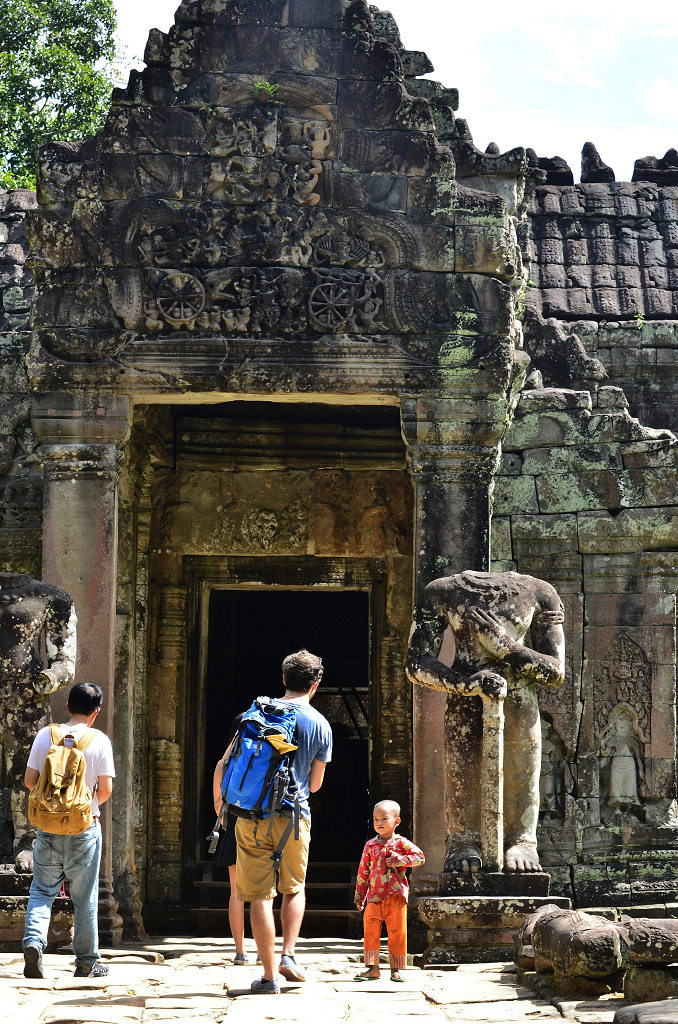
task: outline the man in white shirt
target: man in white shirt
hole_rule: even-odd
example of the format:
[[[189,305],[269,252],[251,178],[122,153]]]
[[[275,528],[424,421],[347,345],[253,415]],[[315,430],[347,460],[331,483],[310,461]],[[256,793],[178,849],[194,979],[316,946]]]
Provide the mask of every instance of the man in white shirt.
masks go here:
[[[23,943],[25,978],[43,978],[42,954],[46,945],[52,905],[65,879],[70,881],[70,893],[74,908],[74,932],[73,947],[76,960],[75,977],[103,977],[109,969],[99,961],[97,912],[99,871],[101,852],[100,806],[112,795],[112,779],[115,775],[111,742],[104,733],[94,729],[94,738],[84,751],[86,783],[92,794],[93,824],[79,835],[57,835],[38,829],[33,854],[33,878],[31,883]],[[71,688],[67,706],[69,721],[61,726],[63,734],[73,736],[76,742],[92,727],[103,703],[103,692],[99,686],[89,683],[79,683]],[[49,726],[39,731],[33,743],[24,779],[25,786],[30,790],[37,784],[51,744]]]

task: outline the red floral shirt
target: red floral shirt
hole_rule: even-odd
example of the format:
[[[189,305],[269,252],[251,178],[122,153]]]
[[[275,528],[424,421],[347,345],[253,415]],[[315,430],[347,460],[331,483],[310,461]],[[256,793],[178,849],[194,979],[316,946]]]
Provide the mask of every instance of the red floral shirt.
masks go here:
[[[405,868],[423,865],[425,858],[421,850],[408,840],[395,833],[388,841],[376,836],[367,842],[364,848],[358,871],[354,902],[362,906],[367,902],[380,902],[393,895],[402,895],[407,901],[409,889]],[[396,866],[391,867],[386,865],[387,858],[396,862]]]

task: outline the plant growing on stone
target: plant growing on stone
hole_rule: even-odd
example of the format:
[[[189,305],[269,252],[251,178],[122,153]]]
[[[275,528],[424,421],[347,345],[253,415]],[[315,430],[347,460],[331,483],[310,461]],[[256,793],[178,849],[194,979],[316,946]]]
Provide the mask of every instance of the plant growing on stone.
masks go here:
[[[281,101],[277,97],[279,86],[268,81],[258,81],[254,83],[253,89],[255,97],[259,102],[267,104],[280,105]]]
[[[633,318],[635,320],[636,326],[640,331],[643,328],[645,321],[644,317],[642,313],[636,313]]]
[[[535,287],[537,283],[530,279],[522,282],[515,294],[515,303],[514,307],[515,311],[515,317],[520,320],[525,310],[526,300],[526,294],[528,287]]]
[[[35,150],[49,142],[79,140],[94,134],[105,120],[113,80],[112,63],[116,56],[115,40],[116,16],[113,0],[12,0],[0,4],[0,188],[35,188]]]

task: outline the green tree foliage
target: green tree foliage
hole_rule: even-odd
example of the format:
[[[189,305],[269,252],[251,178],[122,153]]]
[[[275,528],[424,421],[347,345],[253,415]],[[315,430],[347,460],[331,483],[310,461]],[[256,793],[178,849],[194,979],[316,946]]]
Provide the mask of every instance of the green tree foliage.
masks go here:
[[[72,141],[92,136],[103,123],[110,98],[112,83],[111,63],[116,56],[114,34],[117,23],[113,0],[0,0],[0,188],[35,188],[35,152],[41,146],[52,141]]]

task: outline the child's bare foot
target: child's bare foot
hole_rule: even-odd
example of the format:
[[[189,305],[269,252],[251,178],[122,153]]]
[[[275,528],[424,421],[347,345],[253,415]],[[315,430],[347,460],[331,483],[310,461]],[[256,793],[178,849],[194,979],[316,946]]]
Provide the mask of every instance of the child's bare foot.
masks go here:
[[[370,966],[366,971],[355,976],[353,980],[362,981],[378,980],[380,977],[380,971],[378,967]]]

